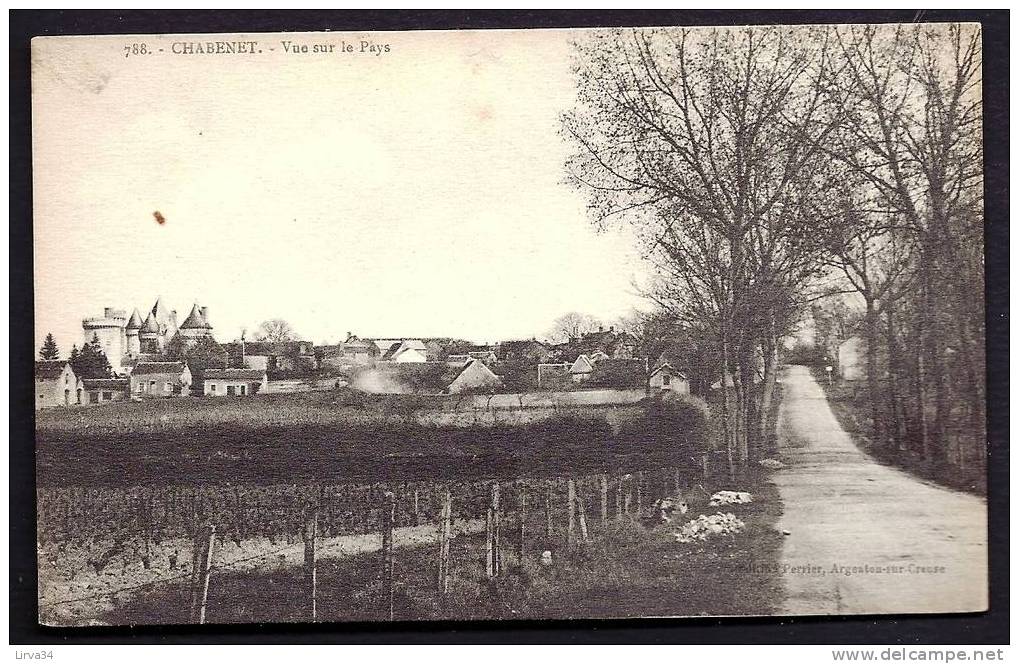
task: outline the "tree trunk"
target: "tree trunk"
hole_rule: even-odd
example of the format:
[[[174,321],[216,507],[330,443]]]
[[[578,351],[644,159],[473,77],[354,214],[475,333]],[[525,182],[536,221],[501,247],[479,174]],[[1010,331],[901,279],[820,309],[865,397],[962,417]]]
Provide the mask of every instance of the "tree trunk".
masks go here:
[[[872,436],[875,444],[883,443],[882,418],[881,420],[878,355],[878,314],[875,301],[872,297],[865,295],[866,301],[865,328],[867,351],[867,372],[868,394],[872,423]]]
[[[727,382],[729,361],[729,351],[727,329],[723,322],[721,333],[721,339],[722,369],[720,383],[720,387],[722,394],[722,427],[726,450],[729,475],[731,480],[735,476],[734,459],[734,444],[730,419],[731,405]]]
[[[774,313],[769,316],[769,329],[761,341],[761,348],[764,358],[764,372],[761,396],[760,416],[758,439],[763,447],[768,441],[770,412],[773,398],[778,366],[778,343]]]
[[[740,449],[740,457],[742,465],[746,469],[752,456],[751,449],[756,450],[757,443],[756,436],[758,429],[758,414],[756,406],[754,376],[754,346],[749,343],[744,343],[739,360],[739,394],[743,418],[741,430],[742,442]]]
[[[895,326],[893,302],[889,301],[885,306],[887,326],[886,331],[889,361],[889,400],[892,419],[892,429],[891,433],[896,447],[901,451],[905,449],[905,424],[903,412],[903,406],[900,394],[899,381],[902,367]]]

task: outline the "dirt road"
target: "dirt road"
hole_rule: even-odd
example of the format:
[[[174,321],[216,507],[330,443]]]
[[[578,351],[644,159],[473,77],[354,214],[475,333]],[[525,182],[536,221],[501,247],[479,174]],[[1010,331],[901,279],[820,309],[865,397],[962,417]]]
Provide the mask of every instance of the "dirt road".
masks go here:
[[[784,394],[778,421],[780,458],[788,467],[773,474],[785,507],[778,528],[787,531],[781,563],[787,594],[783,614],[850,614],[954,612],[982,611],[987,608],[987,503],[979,498],[928,484],[906,473],[878,463],[857,448],[833,415],[821,388],[805,366],[791,366],[783,373]]]

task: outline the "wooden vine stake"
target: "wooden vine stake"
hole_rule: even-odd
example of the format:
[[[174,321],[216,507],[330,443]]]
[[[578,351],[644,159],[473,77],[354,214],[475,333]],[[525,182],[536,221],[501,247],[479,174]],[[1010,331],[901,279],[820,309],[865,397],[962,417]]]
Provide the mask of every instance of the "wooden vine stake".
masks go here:
[[[636,510],[638,517],[643,513],[642,486],[643,486],[643,473],[641,470],[636,477]]]
[[[390,621],[394,619],[394,576],[395,566],[394,545],[395,499],[395,494],[387,490],[384,494],[384,505],[382,517],[382,551],[383,565],[382,576],[385,601],[388,607],[388,615]]]
[[[576,487],[573,479],[568,479],[567,486],[567,509],[568,513],[567,528],[567,546],[572,547],[575,542],[575,516],[577,504]]]
[[[552,539],[554,534],[554,527],[552,511],[553,499],[553,490],[552,481],[548,480],[546,484],[545,509],[545,514],[547,546],[551,546]]]
[[[438,529],[439,549],[438,572],[438,589],[444,595],[448,593],[450,572],[451,508],[451,492],[447,489],[442,492],[442,501]]]
[[[518,562],[522,567],[526,552],[526,537],[527,501],[527,495],[525,487],[523,483],[519,482],[517,486],[518,506],[518,539],[517,554]]]
[[[600,492],[601,522],[603,526],[608,522],[608,480],[606,475],[602,474],[600,478]]]
[[[318,535],[318,510],[312,506],[306,512],[303,532],[304,548],[304,575],[308,614],[309,620],[313,622],[317,620],[317,594],[316,543]]]
[[[500,547],[499,484],[496,482],[491,485],[490,502],[486,516],[486,574],[489,579],[499,576],[501,570]]]
[[[200,538],[196,539],[196,548],[200,550],[199,561],[199,571],[196,585],[192,585],[192,612],[191,621],[200,624],[205,624],[208,594],[215,540],[215,534],[216,530],[214,525],[208,525]]]
[[[582,496],[577,493],[576,500],[576,509],[578,517],[581,539],[584,543],[588,541],[588,532],[586,518],[586,512]]]

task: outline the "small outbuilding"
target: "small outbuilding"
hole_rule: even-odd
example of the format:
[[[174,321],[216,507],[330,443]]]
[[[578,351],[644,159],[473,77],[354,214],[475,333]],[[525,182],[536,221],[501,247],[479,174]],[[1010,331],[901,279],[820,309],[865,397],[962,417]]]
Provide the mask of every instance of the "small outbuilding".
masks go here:
[[[651,393],[672,392],[679,394],[690,394],[690,385],[687,376],[682,372],[666,362],[658,365],[651,373],[649,379]]]
[[[263,370],[255,369],[229,368],[227,369],[208,369],[202,372],[203,392],[204,396],[250,396],[267,390],[267,373]]]
[[[71,406],[81,402],[81,384],[68,360],[42,360],[35,363],[35,409],[58,406]]]
[[[111,379],[82,379],[83,391],[82,404],[95,404],[119,401],[123,401],[127,399],[129,387],[129,380],[122,378],[115,378]]]
[[[191,372],[186,363],[178,362],[139,362],[133,368],[130,375],[130,391],[133,396],[139,398],[157,398],[189,396],[193,380]]]
[[[488,368],[485,363],[477,359],[471,359],[448,385],[444,391],[451,394],[475,391],[490,391],[502,386],[502,379]]]

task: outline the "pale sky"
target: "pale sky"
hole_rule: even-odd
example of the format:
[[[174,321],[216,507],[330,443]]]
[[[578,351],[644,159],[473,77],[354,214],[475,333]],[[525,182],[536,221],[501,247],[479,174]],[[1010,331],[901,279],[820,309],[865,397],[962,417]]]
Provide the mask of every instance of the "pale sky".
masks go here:
[[[208,307],[217,340],[228,341],[267,318],[286,318],[303,338],[316,342],[341,340],[348,330],[365,337],[454,336],[484,342],[544,335],[556,317],[574,309],[611,322],[642,303],[631,285],[645,274],[632,239],[617,232],[597,235],[587,217],[584,196],[563,183],[566,148],[559,137],[559,115],[574,103],[568,31],[479,31],[296,35],[46,38],[33,41],[33,81],[36,345],[52,330],[64,354],[82,338],[81,317],[101,314],[104,306],[147,311],[159,295],[183,319],[196,301]],[[173,55],[173,42],[256,40],[263,53],[251,55]],[[280,41],[338,44],[333,54],[285,54]],[[361,39],[391,46],[388,54],[359,53]],[[124,45],[145,41],[151,54],[124,56]],[[354,44],[355,53],[338,53],[340,41]],[[167,221],[159,226],[152,215],[158,210]]]

